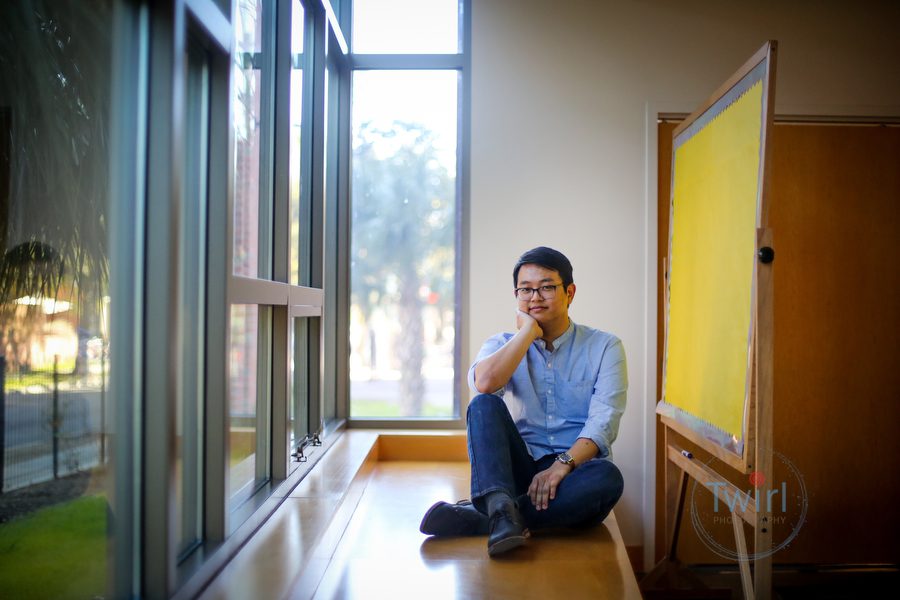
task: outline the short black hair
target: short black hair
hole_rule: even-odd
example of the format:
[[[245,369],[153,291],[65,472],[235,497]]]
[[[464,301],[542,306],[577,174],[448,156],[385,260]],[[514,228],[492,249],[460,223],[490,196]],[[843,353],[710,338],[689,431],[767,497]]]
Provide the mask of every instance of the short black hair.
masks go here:
[[[573,268],[568,258],[560,252],[552,248],[540,246],[527,251],[521,255],[514,266],[513,275],[514,288],[518,285],[518,274],[521,267],[526,264],[535,264],[542,267],[553,270],[558,272],[562,280],[563,287],[566,288],[574,282],[573,277]]]

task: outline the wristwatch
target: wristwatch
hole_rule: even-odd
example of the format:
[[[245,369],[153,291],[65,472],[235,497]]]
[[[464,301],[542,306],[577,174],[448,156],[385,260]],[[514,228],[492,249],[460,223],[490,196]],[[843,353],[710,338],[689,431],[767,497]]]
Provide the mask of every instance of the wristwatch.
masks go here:
[[[559,453],[556,459],[557,461],[567,465],[575,469],[575,461],[573,457],[567,452]]]

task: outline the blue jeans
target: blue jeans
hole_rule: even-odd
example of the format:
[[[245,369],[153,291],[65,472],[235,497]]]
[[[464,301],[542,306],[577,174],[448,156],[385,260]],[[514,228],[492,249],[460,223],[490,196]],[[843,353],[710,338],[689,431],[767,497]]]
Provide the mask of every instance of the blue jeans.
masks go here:
[[[560,482],[555,496],[546,510],[536,510],[526,492],[536,473],[551,467],[556,457],[554,453],[535,460],[531,456],[502,399],[496,395],[480,394],[471,401],[467,414],[468,449],[471,466],[471,490],[473,504],[481,512],[486,514],[485,495],[497,491],[504,491],[515,499],[527,526],[531,529],[584,526],[602,522],[621,496],[623,488],[623,479],[619,470],[611,461],[604,459],[593,459],[579,466]]]

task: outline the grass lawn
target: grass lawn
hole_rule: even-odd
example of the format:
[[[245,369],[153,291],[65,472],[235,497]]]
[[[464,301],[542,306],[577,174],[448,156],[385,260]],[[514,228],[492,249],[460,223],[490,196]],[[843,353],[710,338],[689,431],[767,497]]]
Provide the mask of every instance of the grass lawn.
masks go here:
[[[23,374],[12,374],[8,375],[5,381],[5,392],[13,391],[26,392],[30,387],[37,386],[42,386],[48,390],[52,389],[53,383],[53,378],[52,371],[41,371],[37,370],[32,372]],[[74,361],[66,372],[61,369],[58,374],[58,380],[60,384],[76,380],[76,376],[72,372],[74,369]]]
[[[351,417],[376,417],[391,418],[400,416],[400,404],[396,400],[392,401],[361,399],[354,398],[351,403]],[[422,408],[422,412],[421,417],[438,417],[449,418],[448,410],[448,406],[438,406],[426,403]]]
[[[41,509],[27,516],[0,525],[0,598],[20,599],[57,598],[92,598],[106,596],[106,498],[102,496],[87,496],[62,504]]]

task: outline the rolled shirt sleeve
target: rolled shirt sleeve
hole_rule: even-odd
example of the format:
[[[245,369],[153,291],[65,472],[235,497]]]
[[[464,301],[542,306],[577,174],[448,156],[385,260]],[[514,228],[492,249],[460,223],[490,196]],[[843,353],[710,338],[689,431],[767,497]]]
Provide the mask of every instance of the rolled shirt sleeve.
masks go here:
[[[468,373],[468,384],[472,392],[476,394],[482,393],[476,388],[475,381],[475,370],[478,363],[498,350],[506,344],[513,335],[506,332],[489,337],[482,346],[475,360],[470,367]],[[497,390],[489,393],[502,397],[506,387],[502,387]]]
[[[628,383],[626,359],[623,344],[618,338],[613,338],[604,352],[590,402],[587,420],[578,437],[592,440],[599,448],[598,457],[610,457],[612,445],[617,436],[620,420],[625,409]]]

